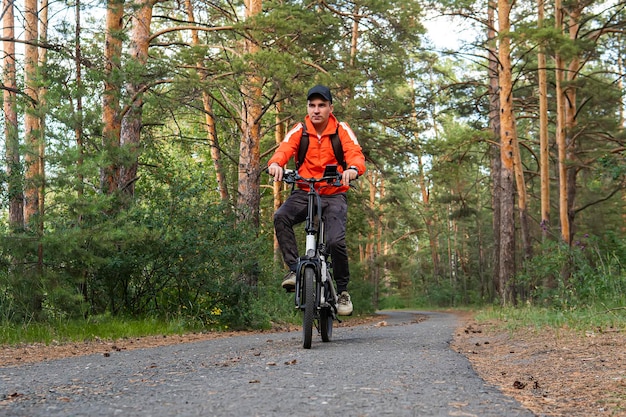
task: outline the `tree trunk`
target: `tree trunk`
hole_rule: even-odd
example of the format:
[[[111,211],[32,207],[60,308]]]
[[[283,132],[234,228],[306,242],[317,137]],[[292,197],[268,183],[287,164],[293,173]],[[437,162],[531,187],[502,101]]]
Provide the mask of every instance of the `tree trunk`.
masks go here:
[[[374,304],[377,305],[379,301],[381,286],[390,287],[390,282],[385,275],[384,266],[380,261],[383,257],[385,249],[384,236],[384,220],[383,215],[385,208],[382,206],[386,192],[384,179],[380,172],[374,169],[369,169],[365,174],[367,178],[365,181],[369,188],[368,199],[368,210],[369,214],[367,218],[368,226],[368,234],[363,252],[362,260],[366,265],[368,269],[366,273],[374,289]]]
[[[44,230],[45,206],[45,166],[46,138],[45,132],[46,128],[46,114],[42,111],[39,115],[38,159],[38,180],[39,184],[37,188],[38,198],[38,209],[39,217],[37,223],[37,231],[39,236],[43,236]],[[39,15],[39,39],[40,43],[45,45],[47,42],[48,18],[48,0],[41,0]],[[47,64],[47,48],[43,47],[38,49],[38,67],[43,71],[37,71],[41,74],[45,74],[44,70]],[[44,87],[40,87],[38,93],[39,109],[46,108],[47,90],[43,82]],[[38,269],[43,271],[43,245],[40,239],[38,246]]]
[[[230,198],[225,174],[222,162],[213,109],[211,96],[205,88],[202,92],[202,99],[205,118],[205,126],[210,148],[210,152],[214,167],[216,176],[216,180],[221,200],[226,208],[230,207]],[[186,0],[185,3],[189,22],[195,23],[194,9],[191,0]],[[204,69],[204,62],[200,60],[198,63],[199,74],[202,81],[206,80],[207,73]],[[197,30],[191,30],[192,44],[196,46],[200,45],[200,42]]]
[[[499,97],[500,103],[500,118],[501,128],[500,137],[501,145],[500,154],[502,162],[501,179],[501,212],[500,235],[501,240],[500,253],[499,287],[502,306],[512,305],[514,301],[513,280],[515,273],[515,233],[514,210],[514,166],[516,135],[515,121],[513,113],[512,78],[510,56],[510,38],[508,34],[510,30],[510,13],[512,5],[508,0],[498,0],[498,17],[500,41],[498,54],[500,63],[499,79],[500,91]]]
[[[541,195],[541,222],[542,236],[544,240],[548,238],[550,230],[550,198],[549,151],[548,122],[547,74],[546,65],[545,47],[540,45],[540,51],[538,55],[538,78],[539,100],[539,122],[540,144],[540,173]],[[537,0],[538,12],[538,27],[542,30],[544,23],[544,0]]]
[[[520,222],[520,231],[523,249],[524,259],[527,260],[532,257],[532,245],[529,226],[528,203],[527,191],[526,186],[523,169],[523,165],[521,157],[521,150],[519,144],[513,102],[513,91],[511,86],[510,94],[511,100],[511,117],[513,125],[513,144],[515,181],[518,198],[518,206]]]
[[[380,271],[378,267],[377,260],[378,249],[377,244],[379,241],[376,235],[378,228],[380,208],[378,206],[376,197],[378,194],[379,183],[383,180],[378,171],[370,169],[365,174],[367,178],[366,182],[369,191],[368,195],[369,215],[367,218],[368,226],[368,235],[365,240],[365,245],[361,261],[365,264],[368,269],[367,274],[374,289],[374,303],[377,304],[379,300],[380,284]]]
[[[278,146],[281,143],[285,137],[285,123],[283,122],[281,117],[282,113],[282,105],[278,102],[276,105],[276,120],[275,141]],[[273,184],[273,212],[275,213],[283,203],[283,195],[282,191],[283,183],[274,181]],[[274,260],[276,264],[282,264],[282,257],[278,241],[274,233]]]
[[[513,165],[520,223],[520,232],[523,250],[523,255],[525,260],[530,259],[532,255],[532,245],[530,235],[528,216],[528,199],[521,153],[517,131],[513,90],[513,84],[512,67],[510,55],[510,37],[508,34],[510,27],[509,19],[514,0],[501,2],[509,9],[505,12],[507,21],[498,23],[500,34],[505,36],[501,40],[501,46],[504,42],[505,51],[505,57],[500,47],[500,62],[501,66],[500,79],[500,104],[506,106],[500,110],[507,113],[502,122],[505,127],[503,131],[505,135],[511,142],[511,149],[513,152]],[[504,22],[506,29],[501,26]],[[502,84],[503,79],[507,85]],[[502,100],[506,97],[506,101]]]
[[[621,229],[622,233],[626,233],[626,192],[622,192],[622,225]],[[617,55],[617,67],[620,74],[623,74],[625,69],[624,63],[624,59],[622,57],[623,51],[621,42],[619,48]],[[623,131],[626,126],[624,115],[624,107],[622,104],[619,108],[619,126]],[[621,76],[617,84],[620,91],[624,91],[624,78]]]
[[[567,172],[567,149],[565,133],[566,107],[565,97],[563,89],[564,69],[562,58],[557,50],[555,57],[555,82],[556,108],[557,118],[555,135],[558,152],[559,192],[559,215],[561,230],[561,238],[564,243],[570,245],[570,226],[568,213]],[[563,12],[561,4],[561,0],[555,0],[555,26],[558,31],[562,31],[562,20]]]
[[[436,227],[435,217],[430,202],[430,191],[427,186],[424,176],[424,165],[421,153],[417,156],[419,177],[418,180],[419,186],[421,190],[422,200],[424,207],[424,220],[429,239],[429,246],[431,254],[431,259],[433,267],[432,273],[436,283],[439,284],[441,271],[440,272],[439,249],[436,232],[437,228]]]
[[[431,260],[433,268],[432,273],[435,281],[438,285],[441,277],[439,247],[437,237],[436,218],[435,214],[430,203],[430,190],[426,183],[424,171],[423,157],[421,149],[417,149],[418,175],[418,184],[420,188],[422,198],[422,202],[424,206],[424,221],[429,239],[429,246],[431,254]],[[438,139],[439,135],[435,114],[432,107],[429,112],[434,132],[434,136]],[[412,117],[417,124],[417,113],[413,112]],[[411,90],[415,92],[415,88],[411,80]],[[415,142],[419,143],[418,137]],[[434,83],[431,76],[430,81]],[[432,75],[432,70],[428,75]],[[415,102],[415,95],[413,99]]]
[[[577,191],[577,178],[578,168],[573,162],[577,160],[577,155],[579,146],[579,142],[574,138],[576,134],[575,130],[577,123],[576,116],[578,111],[577,102],[577,91],[578,87],[574,85],[579,73],[581,69],[581,65],[579,56],[575,54],[572,58],[568,66],[568,70],[566,75],[567,85],[564,90],[565,102],[565,123],[566,143],[567,177],[567,212],[570,229],[570,238],[569,243],[571,243],[575,234],[575,211],[574,207]],[[580,19],[586,2],[573,2],[568,9],[569,11],[569,38],[572,42],[576,41],[580,28]]]
[[[500,293],[500,252],[501,244],[502,194],[503,190],[501,185],[502,177],[502,160],[500,154],[500,147],[495,144],[491,147],[492,156],[491,157],[491,175],[493,187],[492,199],[493,215],[493,233],[494,237],[493,260],[493,287],[499,295]],[[489,61],[488,65],[489,77],[489,94],[490,100],[489,117],[491,130],[496,141],[499,141],[500,135],[500,116],[499,111],[500,107],[499,96],[498,64],[496,42],[495,21],[494,13],[497,7],[495,1],[490,1],[488,12],[488,17]]]
[[[221,200],[225,207],[230,208],[230,195],[228,188],[225,171],[222,161],[220,148],[213,111],[212,99],[208,92],[203,91],[202,95],[205,114],[206,129],[209,142],[211,156],[216,174],[216,179]]]
[[[83,107],[82,94],[78,94],[76,100],[74,112],[75,112],[74,123],[74,131],[76,144],[78,151],[78,158],[77,162],[78,168],[77,185],[76,190],[79,197],[83,195],[84,191],[84,178],[81,168],[84,162],[84,150]],[[80,12],[81,8],[81,0],[77,0],[75,6],[75,18],[76,22],[75,33],[75,56],[74,60],[76,89],[81,92],[83,85],[82,80],[82,58],[81,39],[82,31],[81,16]],[[79,226],[82,222],[82,213],[78,213],[78,222]]]
[[[242,113],[243,117],[243,136],[240,143],[238,186],[238,212],[240,220],[249,221],[257,228],[259,224],[260,184],[260,121],[262,113],[262,108],[260,102],[262,97],[261,82],[254,69],[250,67],[250,74],[242,87],[244,100]],[[262,0],[246,0],[246,20],[262,12]],[[246,54],[255,55],[260,49],[253,39],[247,38],[244,46]]]
[[[130,156],[129,160],[120,167],[120,178],[119,189],[132,198],[134,194],[135,182],[137,181],[138,161],[140,150],[142,123],[143,93],[146,87],[145,80],[133,83],[127,83],[125,89],[131,100],[130,107],[122,119],[120,134],[120,144]],[[133,0],[133,7],[134,13],[131,18],[132,29],[129,53],[133,60],[143,68],[147,64],[151,32],[151,23],[153,4],[153,0]],[[139,76],[140,80],[144,78]]]
[[[237,210],[239,221],[251,223],[257,230],[259,226],[260,192],[260,178],[261,174],[260,163],[260,125],[262,113],[261,101],[262,97],[261,80],[254,69],[255,65],[251,64],[247,78],[242,87],[243,98],[242,121],[242,137],[240,143],[240,148],[238,170],[238,195]],[[246,21],[262,12],[262,0],[246,0]],[[247,37],[244,42],[245,55],[253,56],[259,52],[260,48],[251,37]],[[256,287],[258,280],[258,274],[253,271],[244,273],[244,277],[249,286]]]
[[[119,179],[119,158],[118,154],[120,145],[121,117],[119,94],[121,94],[121,83],[119,75],[121,62],[122,40],[120,35],[123,29],[124,0],[108,0],[107,2],[104,56],[105,60],[104,66],[103,121],[103,147],[108,157],[107,166],[102,169],[101,176],[101,187],[104,193],[113,194],[118,191]]]
[[[359,30],[360,15],[359,12],[359,7],[356,3],[354,7],[353,19],[353,23],[351,36],[350,49],[350,59],[349,64],[350,68],[355,68],[356,64],[356,58],[358,50]]]
[[[25,18],[24,78],[25,94],[28,99],[25,111],[24,125],[25,135],[25,153],[24,206],[24,225],[29,231],[37,233],[42,229],[40,225],[43,219],[39,210],[39,204],[40,188],[42,184],[40,164],[41,160],[39,155],[41,138],[40,121],[40,107],[38,86],[39,70],[39,6],[37,0],[26,0],[24,4],[25,8],[24,12]],[[28,281],[28,311],[37,316],[41,313],[43,306],[43,295],[41,291],[40,279],[43,267],[41,246],[41,242],[39,239],[36,257],[36,273],[28,273],[24,279]]]
[[[79,202],[83,198],[84,192],[84,176],[82,173],[82,169],[84,162],[84,119],[82,93],[77,95],[74,107],[74,131],[76,146],[78,151],[77,164],[77,176],[75,188]],[[74,58],[76,90],[81,92],[83,87],[82,78],[82,58],[81,37],[82,33],[81,10],[82,5],[81,0],[76,0],[75,8],[75,54]],[[87,269],[83,268],[81,275],[81,279],[78,284],[78,288],[82,296],[84,301],[89,302],[89,292],[87,274]],[[83,225],[83,215],[82,211],[78,211],[76,221],[79,227]]]
[[[39,59],[38,40],[38,29],[39,21],[37,0],[25,0],[25,81],[25,92],[29,100],[26,110],[24,123],[26,142],[25,161],[26,169],[24,219],[26,226],[37,230],[36,225],[28,225],[33,221],[40,221],[32,218],[38,215],[39,209],[39,190],[41,182],[40,173],[39,145],[40,141],[39,96],[37,83]]]
[[[379,284],[381,283],[386,288],[391,288],[391,278],[387,272],[387,262],[386,257],[389,245],[384,233],[386,229],[386,222],[384,216],[385,207],[381,205],[376,215],[377,215],[375,235],[376,246],[375,255],[375,271]],[[386,193],[386,185],[384,177],[380,175],[379,180],[378,197],[381,201],[385,201]],[[386,261],[381,264],[378,260],[379,256]]]
[[[617,66],[619,74],[624,74],[626,67],[622,56],[624,52],[621,42],[619,45]],[[624,105],[620,105],[618,110],[619,114],[619,127],[623,130],[626,126],[624,112]],[[618,78],[618,91],[624,91],[624,86],[623,77]]]
[[[4,12],[2,21],[3,25],[3,67],[4,71],[3,76],[3,104],[5,127],[5,146],[7,183],[9,204],[9,226],[12,231],[18,231],[24,229],[24,201],[22,171],[20,157],[17,106],[16,96],[17,90],[14,32],[15,19],[14,12],[14,0],[4,0],[2,9]]]

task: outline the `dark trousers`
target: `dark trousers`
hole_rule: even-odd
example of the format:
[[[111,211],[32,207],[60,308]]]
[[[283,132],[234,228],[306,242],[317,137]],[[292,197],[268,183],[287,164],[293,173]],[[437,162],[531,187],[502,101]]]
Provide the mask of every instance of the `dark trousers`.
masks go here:
[[[345,193],[330,195],[322,195],[321,199],[323,215],[325,223],[326,243],[330,253],[333,267],[333,275],[337,284],[337,289],[339,293],[347,290],[350,275],[349,271],[347,247],[345,242],[347,215],[347,198]],[[274,214],[274,225],[277,238],[283,257],[284,261],[291,270],[295,271],[298,261],[299,253],[296,238],[293,227],[306,220],[308,199],[306,190],[295,190]]]

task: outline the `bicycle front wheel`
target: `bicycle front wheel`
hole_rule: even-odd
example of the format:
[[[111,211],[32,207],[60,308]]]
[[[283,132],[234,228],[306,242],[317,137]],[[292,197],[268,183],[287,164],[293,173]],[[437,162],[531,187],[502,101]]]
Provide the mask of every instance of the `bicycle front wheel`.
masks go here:
[[[332,337],[333,323],[333,319],[332,315],[331,308],[327,307],[321,309],[320,314],[320,318],[319,322],[320,330],[321,337],[323,342],[330,342]]]
[[[304,276],[302,288],[302,300],[304,300],[303,334],[303,347],[306,349],[310,349],[312,340],[312,331],[314,322],[315,308],[315,290],[314,286],[315,278],[315,270],[311,266],[304,269]]]

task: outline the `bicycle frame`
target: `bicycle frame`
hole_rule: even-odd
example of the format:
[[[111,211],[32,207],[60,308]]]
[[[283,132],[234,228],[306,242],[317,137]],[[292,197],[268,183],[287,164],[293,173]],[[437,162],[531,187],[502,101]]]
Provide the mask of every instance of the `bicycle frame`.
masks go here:
[[[336,294],[331,294],[335,299],[330,301],[330,306],[326,299],[327,297],[322,290],[323,284],[330,279],[329,270],[329,264],[326,260],[329,254],[326,250],[325,239],[325,228],[321,200],[319,193],[315,188],[313,181],[309,185],[307,211],[307,215],[305,223],[305,229],[306,235],[304,255],[299,258],[296,274],[296,289],[295,302],[297,308],[303,309],[304,307],[301,297],[301,290],[303,271],[305,267],[311,267],[315,269],[316,273],[316,303],[315,308],[331,306],[333,310],[333,319],[336,319]],[[327,181],[324,179],[316,182]],[[332,180],[338,180],[334,176]]]

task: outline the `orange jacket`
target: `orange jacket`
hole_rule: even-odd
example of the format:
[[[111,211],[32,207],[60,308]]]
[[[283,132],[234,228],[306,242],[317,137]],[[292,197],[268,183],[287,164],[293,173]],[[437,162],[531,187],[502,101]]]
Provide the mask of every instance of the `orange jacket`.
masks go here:
[[[359,176],[365,173],[365,159],[355,134],[347,123],[338,121],[334,115],[330,114],[328,125],[322,135],[319,138],[308,114],[305,119],[306,128],[309,135],[309,146],[305,158],[298,171],[301,176],[307,178],[322,178],[326,165],[339,165],[335,156],[330,138],[337,130],[342,145],[346,167],[355,167],[358,171]],[[302,133],[303,123],[298,123],[288,132],[272,157],[268,162],[268,166],[275,162],[282,167],[286,165],[290,158],[295,157],[298,151]],[[320,187],[320,194],[334,194],[348,191],[349,187],[343,186],[339,187]],[[343,167],[339,166],[338,170],[342,173]],[[300,187],[306,189],[306,186]]]

